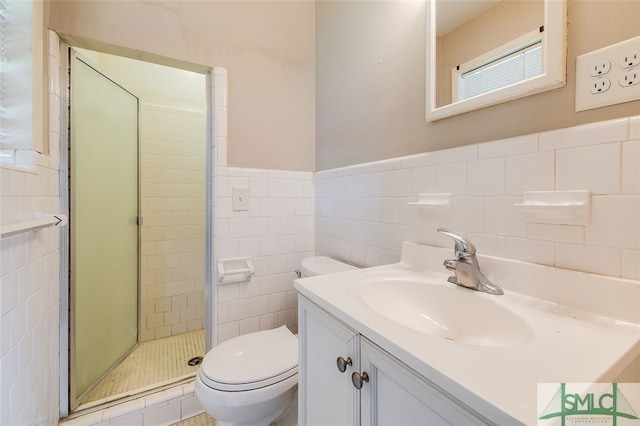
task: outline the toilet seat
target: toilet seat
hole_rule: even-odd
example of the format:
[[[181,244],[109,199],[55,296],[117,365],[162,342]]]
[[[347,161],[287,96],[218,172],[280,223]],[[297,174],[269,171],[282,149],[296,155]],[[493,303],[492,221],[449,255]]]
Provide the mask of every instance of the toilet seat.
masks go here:
[[[237,337],[224,342],[210,350],[205,356],[199,372],[199,377],[206,386],[216,390],[233,392],[254,390],[281,382],[297,374],[298,368],[298,340],[285,325],[275,329],[252,333]]]

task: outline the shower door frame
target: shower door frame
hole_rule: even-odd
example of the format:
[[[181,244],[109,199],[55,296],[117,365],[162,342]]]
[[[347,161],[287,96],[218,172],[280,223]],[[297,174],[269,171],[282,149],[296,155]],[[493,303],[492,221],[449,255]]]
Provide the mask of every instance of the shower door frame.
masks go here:
[[[213,81],[215,68],[208,66],[194,64],[116,46],[102,46],[97,50],[95,41],[59,34],[60,80],[61,87],[66,89],[62,91],[60,103],[60,118],[61,122],[59,162],[60,206],[62,212],[69,214],[69,167],[70,91],[68,90],[70,81],[70,48],[76,47],[94,50],[195,72],[205,75],[206,83],[205,91],[206,105],[205,168],[205,272],[205,348],[207,352],[217,340],[217,320],[212,308],[216,305],[216,293],[213,287],[213,269],[217,256],[214,231],[215,216],[214,199],[215,199],[214,184],[217,166],[217,151],[214,142],[217,138],[217,128],[214,123],[215,105],[215,86]],[[72,317],[70,313],[70,240],[68,232],[60,232],[60,305],[59,309],[60,377],[59,398],[60,418],[67,417],[71,412],[71,400],[70,328]],[[120,400],[90,409],[93,410],[124,402]],[[140,395],[134,395],[126,399],[135,399]]]

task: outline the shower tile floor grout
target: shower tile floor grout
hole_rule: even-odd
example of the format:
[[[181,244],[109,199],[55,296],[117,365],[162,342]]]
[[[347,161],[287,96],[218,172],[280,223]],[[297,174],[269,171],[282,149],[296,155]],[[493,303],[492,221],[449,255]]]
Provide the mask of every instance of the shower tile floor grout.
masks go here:
[[[205,353],[204,336],[204,329],[141,343],[83,399],[82,405],[95,405],[98,401],[105,402],[124,396],[132,394],[136,389],[147,389],[154,385],[179,379],[197,372],[199,365],[190,366],[186,363],[192,358],[198,356],[203,357]]]

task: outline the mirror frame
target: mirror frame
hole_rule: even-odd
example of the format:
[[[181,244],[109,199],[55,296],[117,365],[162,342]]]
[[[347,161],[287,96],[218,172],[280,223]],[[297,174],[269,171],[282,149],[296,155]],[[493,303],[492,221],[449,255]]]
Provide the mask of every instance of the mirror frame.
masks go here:
[[[436,108],[436,0],[428,0],[426,11],[427,24],[426,67],[426,121],[434,121],[531,95],[561,87],[566,86],[566,45],[567,23],[567,0],[545,0],[545,8],[544,29],[542,33],[543,45],[543,73],[539,76],[476,96]]]

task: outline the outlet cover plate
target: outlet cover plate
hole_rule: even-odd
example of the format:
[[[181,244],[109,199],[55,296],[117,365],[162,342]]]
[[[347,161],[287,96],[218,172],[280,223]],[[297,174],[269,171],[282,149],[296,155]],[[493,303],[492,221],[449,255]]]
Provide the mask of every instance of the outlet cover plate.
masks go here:
[[[233,187],[232,190],[232,211],[249,211],[249,188],[245,188]]]
[[[615,104],[640,100],[640,84],[625,87],[620,84],[620,80],[623,75],[632,71],[640,71],[640,64],[629,67],[623,67],[623,59],[634,52],[640,51],[640,36],[626,40],[576,57],[576,88],[575,111],[582,111]],[[610,87],[605,91],[593,93],[592,88],[604,78],[610,80]],[[592,69],[599,66],[608,61],[612,66],[607,72],[596,76],[592,76]]]

